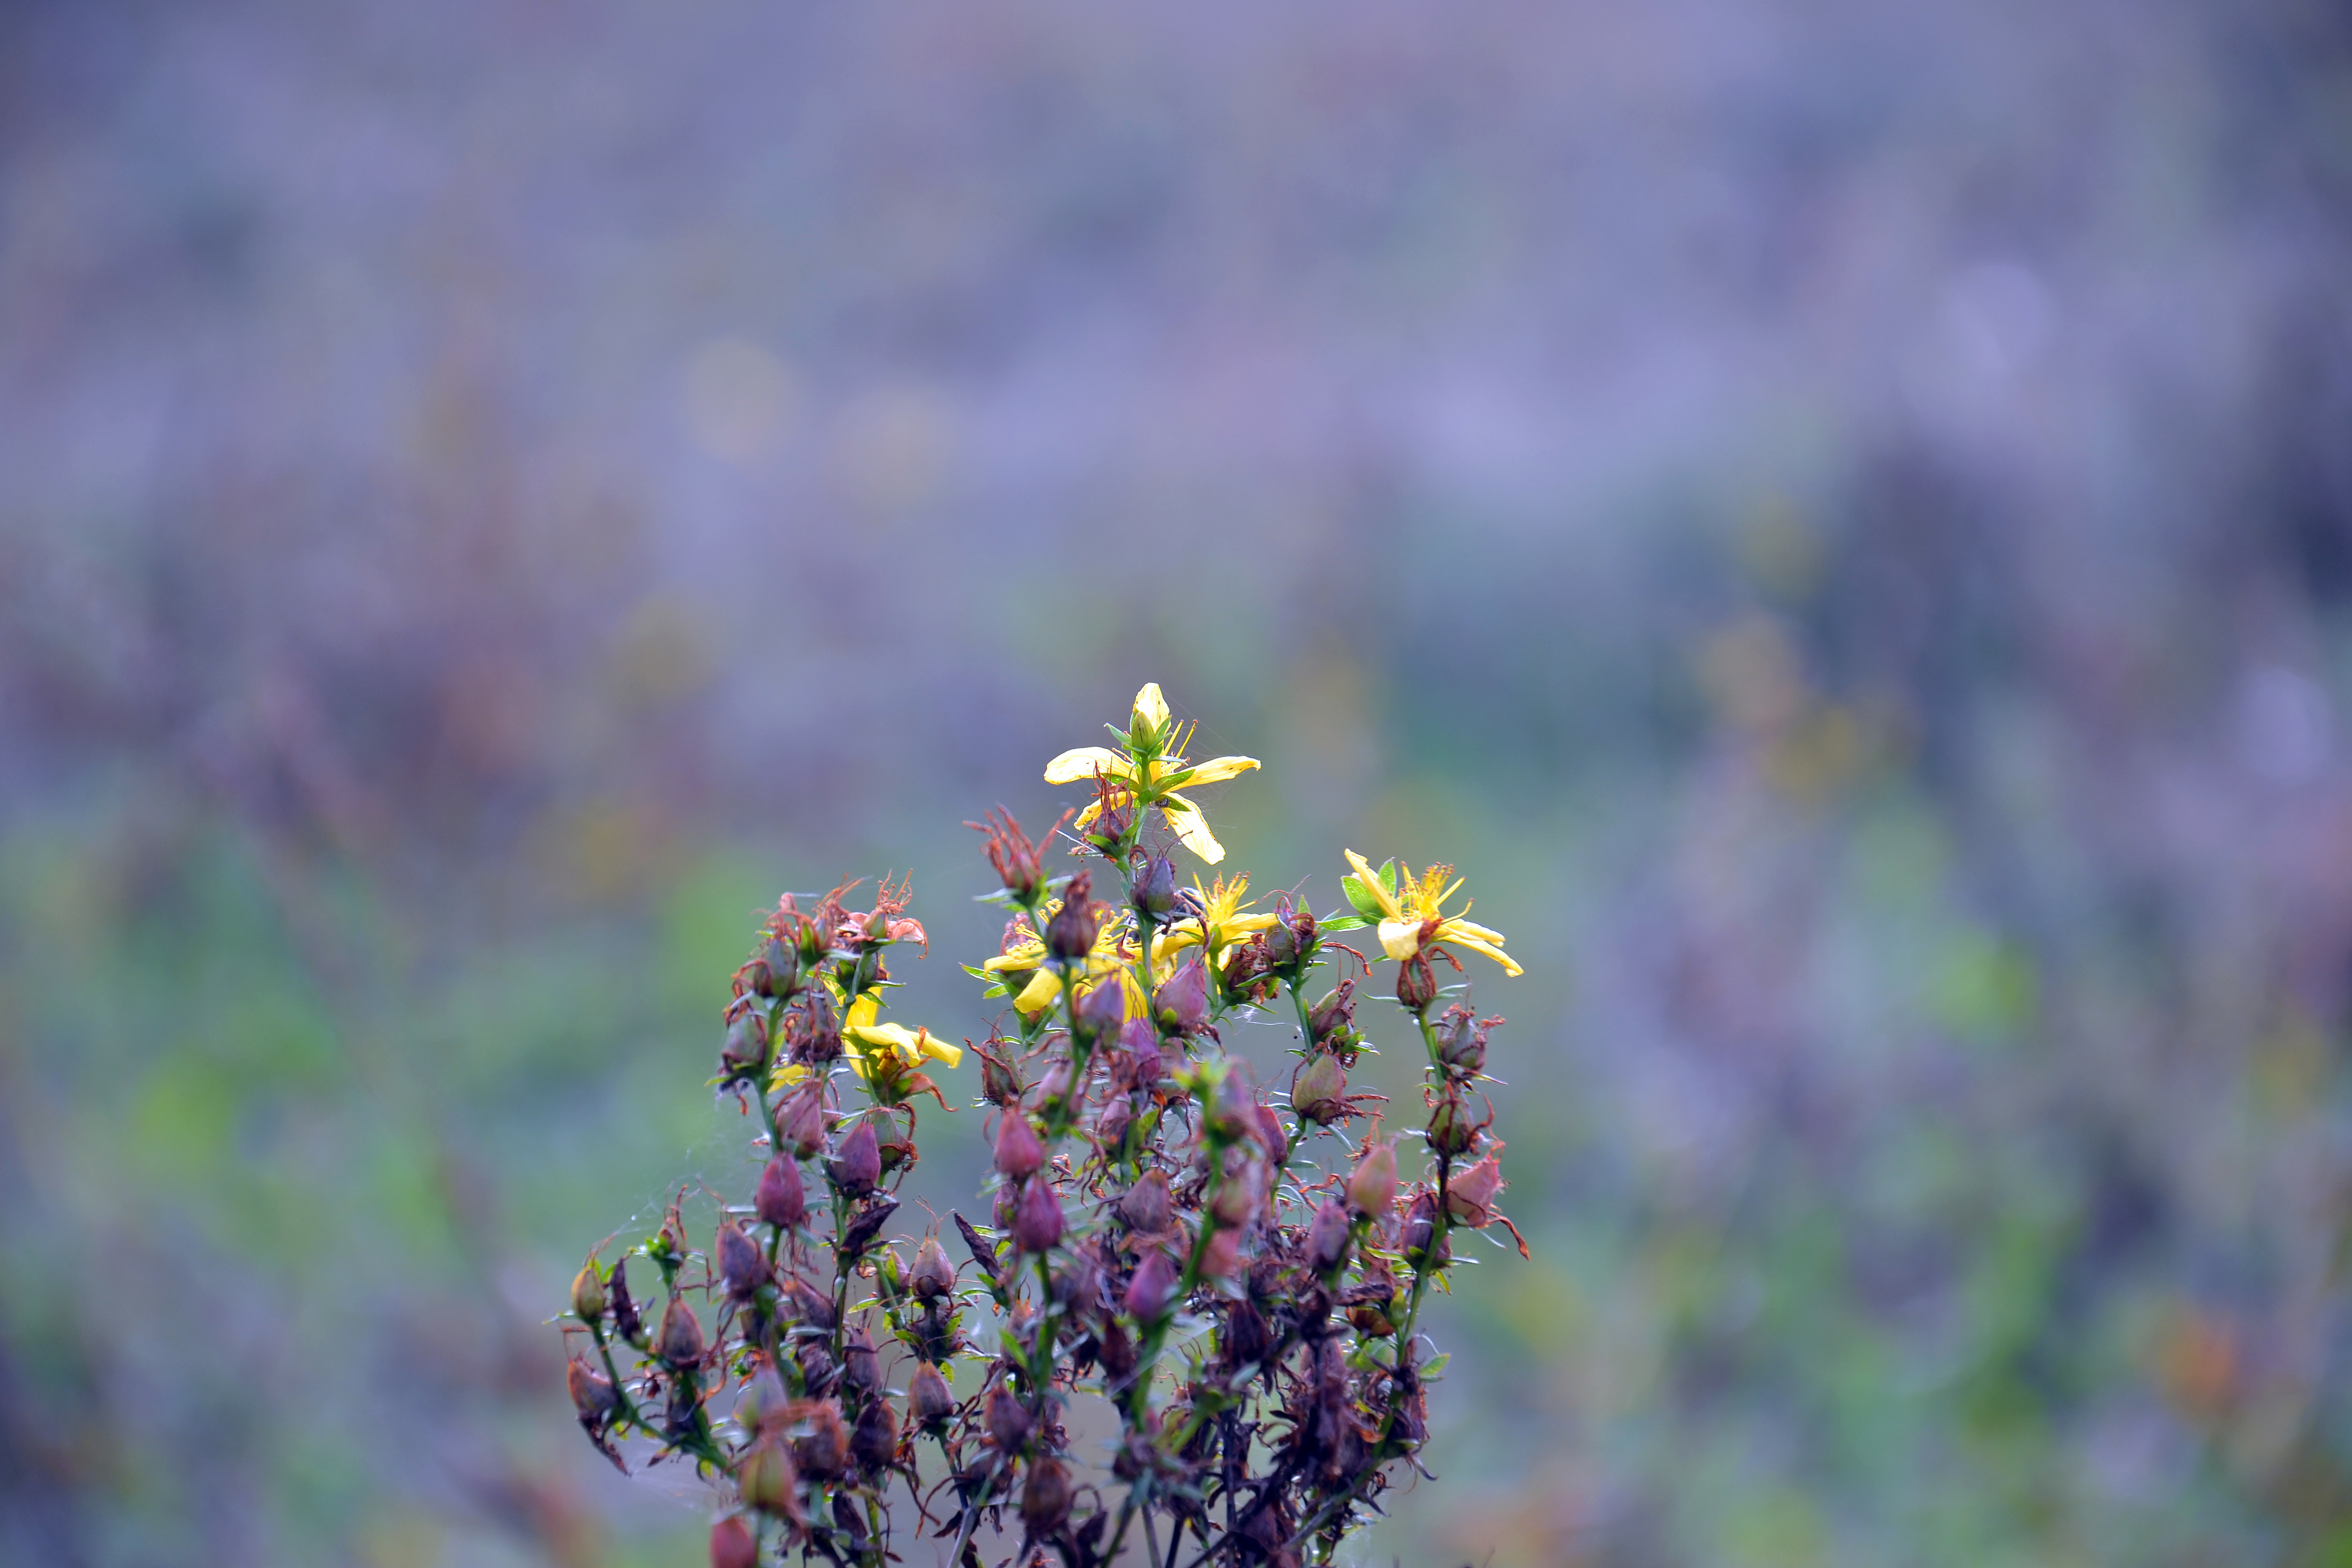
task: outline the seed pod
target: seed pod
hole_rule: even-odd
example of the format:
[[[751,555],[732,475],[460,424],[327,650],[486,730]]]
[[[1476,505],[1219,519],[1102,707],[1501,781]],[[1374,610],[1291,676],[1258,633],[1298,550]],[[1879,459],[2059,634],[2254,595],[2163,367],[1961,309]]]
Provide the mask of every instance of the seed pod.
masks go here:
[[[1106,1324],[1099,1337],[1097,1353],[1104,1368],[1115,1383],[1122,1383],[1132,1374],[1139,1360],[1139,1352],[1120,1321],[1113,1317]]]
[[[758,1568],[759,1552],[755,1536],[740,1516],[730,1516],[716,1522],[712,1528],[709,1542],[709,1562],[712,1568]]]
[[[912,1163],[918,1157],[916,1144],[910,1133],[901,1130],[896,1119],[887,1110],[877,1107],[867,1112],[865,1121],[875,1131],[882,1173],[887,1174]]]
[[[1174,909],[1177,902],[1177,887],[1172,865],[1166,856],[1152,855],[1133,879],[1130,898],[1133,908],[1145,919],[1156,921]]]
[[[1437,996],[1437,983],[1433,970],[1426,957],[1419,952],[1401,963],[1396,983],[1396,998],[1402,1006],[1417,1016],[1423,1015]]]
[[[975,1053],[982,1062],[982,1091],[984,1099],[1001,1107],[1012,1106],[1020,1100],[1024,1088],[1018,1068],[1008,1057],[1003,1057],[984,1047],[975,1047]]]
[[[1346,1102],[1347,1073],[1336,1056],[1318,1050],[1298,1068],[1292,1082],[1291,1100],[1293,1110],[1303,1118],[1322,1127],[1344,1119],[1349,1112]]]
[[[1126,1094],[1116,1094],[1108,1100],[1096,1117],[1095,1136],[1108,1155],[1116,1157],[1124,1148],[1128,1132],[1135,1123],[1135,1111],[1131,1101]]]
[[[898,1434],[895,1414],[886,1401],[879,1398],[869,1400],[861,1413],[853,1431],[851,1442],[853,1456],[860,1467],[868,1471],[878,1470],[891,1464],[897,1456]]]
[[[841,1377],[840,1370],[824,1343],[817,1339],[811,1338],[804,1341],[795,1352],[795,1360],[801,1371],[803,1387],[811,1398],[822,1398],[837,1391]]]
[[[1196,954],[1183,962],[1154,992],[1151,1013],[1164,1033],[1181,1035],[1195,1034],[1207,1024],[1209,1013],[1208,976],[1201,958]]]
[[[1487,1049],[1487,1029],[1475,1023],[1468,1008],[1450,1008],[1435,1032],[1440,1062],[1453,1075],[1464,1078],[1475,1077],[1484,1069]]]
[[[583,1423],[600,1423],[620,1407],[620,1395],[610,1380],[592,1368],[585,1360],[573,1356],[567,1364],[567,1389]]]
[[[824,1480],[837,1478],[846,1470],[849,1450],[849,1437],[837,1401],[829,1398],[803,1404],[798,1414],[808,1425],[809,1432],[794,1443],[794,1454],[800,1468]]]
[[[746,1385],[734,1410],[734,1419],[748,1433],[755,1436],[778,1431],[788,1421],[788,1396],[780,1376],[772,1364],[762,1364]]]
[[[1262,1211],[1268,1194],[1269,1178],[1266,1167],[1255,1155],[1255,1150],[1228,1152],[1224,1179],[1218,1184],[1209,1204],[1210,1214],[1220,1226],[1237,1228],[1248,1226]]]
[[[1427,1143],[1433,1152],[1448,1157],[1463,1154],[1475,1146],[1481,1129],[1472,1119],[1459,1094],[1450,1089],[1433,1110],[1427,1131]]]
[[[1450,1244],[1439,1234],[1436,1222],[1436,1203],[1433,1194],[1424,1192],[1414,1196],[1401,1228],[1400,1249],[1413,1268],[1429,1273],[1444,1268],[1450,1259]]]
[[[882,1386],[877,1349],[871,1336],[861,1323],[851,1328],[844,1334],[842,1361],[844,1383],[848,1389],[862,1394],[871,1394]]]
[[[1352,1026],[1354,980],[1343,980],[1318,1002],[1308,1014],[1308,1026],[1313,1043],[1322,1043],[1337,1034],[1348,1031]]]
[[[1084,1042],[1090,1043],[1107,1032],[1116,1033],[1125,1022],[1126,987],[1121,977],[1114,973],[1080,995],[1074,1009],[1077,1033]]]
[[[929,1362],[919,1363],[910,1381],[907,1395],[908,1420],[926,1432],[936,1432],[942,1429],[954,1413],[955,1404],[951,1391],[939,1368]]]
[[[1018,1452],[1025,1446],[1034,1423],[1033,1414],[1009,1388],[1000,1384],[991,1394],[985,1405],[984,1424],[988,1434],[1000,1454],[1008,1455]]]
[[[729,1023],[721,1057],[722,1068],[731,1076],[756,1078],[765,1071],[772,1056],[772,1045],[764,1015],[755,1006],[744,1005]]]
[[[575,1276],[572,1291],[572,1310],[583,1321],[592,1323],[600,1321],[608,1304],[608,1296],[604,1283],[592,1258]]]
[[[1349,1215],[1342,1205],[1335,1201],[1326,1201],[1317,1210],[1309,1226],[1306,1243],[1306,1259],[1309,1268],[1318,1274],[1329,1275],[1346,1260],[1351,1238]]]
[[[763,1169],[755,1192],[754,1205],[757,1215],[764,1223],[780,1229],[795,1228],[806,1222],[806,1206],[804,1184],[796,1161],[780,1154],[772,1156]]]
[[[799,954],[795,946],[772,936],[761,949],[753,971],[754,989],[759,994],[773,998],[790,997],[798,988]]]
[[[751,1446],[736,1463],[737,1488],[746,1505],[772,1516],[797,1520],[801,1517],[798,1480],[792,1458],[780,1440],[765,1439]]]
[[[1289,1131],[1273,1106],[1261,1101],[1254,1105],[1252,1131],[1270,1164],[1277,1169],[1286,1164],[1290,1153]]]
[[[835,1187],[850,1197],[861,1197],[873,1191],[880,1180],[881,1163],[878,1142],[872,1121],[862,1118],[844,1141],[836,1156],[829,1163],[828,1172]]]
[[[1101,910],[1089,900],[1091,874],[1082,871],[1075,875],[1065,892],[1062,906],[1047,922],[1043,941],[1051,957],[1067,963],[1087,958],[1097,938]]]
[[[1396,1160],[1392,1141],[1369,1142],[1351,1174],[1347,1186],[1348,1203],[1357,1213],[1377,1218],[1386,1214],[1394,1202],[1398,1181]]]
[[[1117,1215],[1129,1229],[1146,1235],[1158,1235],[1169,1229],[1172,1216],[1172,1205],[1167,1175],[1157,1168],[1147,1172],[1121,1196],[1116,1206]]]
[[[1146,1255],[1134,1272],[1124,1293],[1123,1303],[1128,1314],[1142,1323],[1153,1323],[1166,1313],[1172,1300],[1177,1283],[1176,1268],[1166,1251],[1156,1248]]]
[[[685,1368],[698,1364],[704,1354],[706,1342],[698,1321],[679,1295],[672,1294],[666,1306],[654,1348],[658,1358],[675,1368]]]
[[[1016,1206],[1012,1229],[1015,1246],[1024,1253],[1044,1253],[1056,1244],[1062,1236],[1064,1224],[1059,1197],[1051,1183],[1034,1175],[1024,1184]]]
[[[831,1509],[835,1527],[846,1536],[852,1555],[861,1557],[865,1555],[868,1534],[867,1525],[851,1492],[845,1489],[834,1492]]]
[[[824,1149],[826,1136],[821,1084],[813,1079],[805,1088],[796,1090],[776,1108],[777,1131],[784,1151],[800,1159],[811,1159]]]
[[[1165,1066],[1158,1030],[1149,1019],[1132,1018],[1121,1026],[1118,1047],[1132,1059],[1131,1078],[1137,1088],[1149,1091],[1155,1088],[1164,1075]]]
[[[789,1301],[793,1312],[806,1326],[829,1334],[837,1322],[833,1297],[804,1279],[793,1275],[783,1282],[781,1292]]]
[[[1486,1228],[1500,1215],[1495,1202],[1507,1184],[1500,1174],[1498,1153],[1501,1146],[1498,1142],[1486,1157],[1452,1177],[1447,1185],[1446,1200],[1449,1213],[1455,1219],[1474,1228]]]
[[[1229,1365],[1234,1368],[1263,1363],[1272,1348],[1273,1340],[1271,1331],[1264,1316],[1253,1303],[1244,1300],[1233,1304],[1228,1310],[1221,1342]]]
[[[1287,924],[1278,923],[1264,931],[1262,938],[1264,957],[1268,969],[1278,972],[1286,968],[1297,958],[1298,945],[1297,935]]]
[[[1024,1526],[1034,1535],[1047,1535],[1060,1528],[1069,1516],[1072,1504],[1072,1489],[1066,1470],[1056,1459],[1042,1456],[1031,1464],[1022,1497],[1021,1512]]]
[[[839,1022],[830,996],[822,986],[810,991],[803,1005],[803,1024],[794,1039],[794,1058],[810,1065],[822,1065],[837,1059],[843,1052]]]
[[[1013,1182],[1024,1179],[1039,1169],[1044,1160],[1043,1149],[1025,1115],[1013,1109],[1008,1109],[1001,1118],[994,1154],[995,1168]]]
[[[1241,1268],[1242,1230],[1225,1228],[1215,1231],[1202,1249],[1199,1273],[1204,1279],[1225,1279],[1232,1278]]]
[[[950,1295],[954,1289],[957,1271],[936,1236],[928,1236],[918,1249],[909,1283],[912,1293],[920,1300],[930,1300]]]
[[[713,1250],[729,1297],[738,1300],[749,1300],[770,1279],[770,1268],[760,1249],[733,1220],[722,1220],[717,1230]]]

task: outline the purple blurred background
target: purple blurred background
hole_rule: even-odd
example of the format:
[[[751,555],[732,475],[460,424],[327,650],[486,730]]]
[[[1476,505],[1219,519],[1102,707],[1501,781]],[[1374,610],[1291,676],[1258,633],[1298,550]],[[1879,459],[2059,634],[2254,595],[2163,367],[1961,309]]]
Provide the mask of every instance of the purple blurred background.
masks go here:
[[[1341,848],[1455,861],[1531,974],[1477,994],[1511,1016],[1500,1118],[1536,1261],[1494,1257],[1447,1305],[1433,1467],[1360,1561],[1643,1564],[2352,1563],[2352,21],[2330,4],[1402,5],[600,3],[69,5],[0,10],[0,1559],[59,1564],[693,1563],[703,1502],[687,1484],[615,1479],[571,1429],[550,1315],[586,1246],[655,1212],[672,1178],[737,1181],[740,1131],[703,1090],[727,976],[775,891],[909,867],[938,944],[905,1006],[959,1035],[984,1016],[950,961],[992,947],[976,841],[958,825],[993,804],[1049,821],[1039,767],[1157,679],[1212,744],[1266,760],[1210,803],[1235,863],[1333,904]],[[973,1116],[944,1119],[918,1184],[944,1209],[975,1169]]]

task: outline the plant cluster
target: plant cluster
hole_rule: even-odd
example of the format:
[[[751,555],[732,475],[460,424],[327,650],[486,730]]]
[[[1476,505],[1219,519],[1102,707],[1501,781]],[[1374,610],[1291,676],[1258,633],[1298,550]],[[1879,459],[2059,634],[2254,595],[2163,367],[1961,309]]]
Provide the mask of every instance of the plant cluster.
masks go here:
[[[1070,843],[1077,868],[1051,875],[1044,848],[999,809],[980,828],[1008,918],[999,952],[968,971],[1006,1005],[976,1056],[992,1158],[983,1223],[951,1215],[958,1263],[938,1226],[902,1235],[898,1188],[917,1157],[918,1099],[947,1100],[925,1068],[959,1066],[965,1047],[881,1017],[894,950],[928,942],[900,883],[852,910],[852,883],[809,903],[783,896],[734,981],[716,1084],[757,1119],[751,1201],[723,1208],[708,1249],[695,1250],[675,1202],[656,1235],[608,1264],[592,1254],[572,1287],[569,1383],[583,1428],[619,1465],[625,1438],[694,1465],[725,1489],[709,1551],[714,1568],[750,1568],[769,1553],[870,1566],[892,1560],[908,1509],[961,1568],[1012,1542],[1011,1563],[1085,1568],[1145,1554],[1154,1568],[1328,1563],[1425,1441],[1427,1386],[1443,1365],[1417,1328],[1428,1291],[1444,1288],[1455,1231],[1508,1225],[1484,1075],[1491,1028],[1440,981],[1467,950],[1518,973],[1496,932],[1443,909],[1459,883],[1348,854],[1347,910],[1321,918],[1284,894],[1257,908],[1240,875],[1180,887],[1169,850],[1223,859],[1199,806],[1183,793],[1257,767],[1246,757],[1186,762],[1187,731],[1147,685],[1113,744],[1056,756],[1045,778],[1093,791],[1045,839]],[[1378,1098],[1349,1092],[1349,1069],[1370,1045],[1357,1013],[1379,963],[1394,964],[1392,994],[1427,1059],[1418,1161],[1400,1171],[1401,1139],[1348,1133]],[[1224,1036],[1256,1013],[1287,1008],[1297,1030],[1286,1094],[1257,1086]],[[1072,1436],[1078,1396],[1099,1396],[1099,1444]],[[1339,940],[1367,930],[1371,957]]]

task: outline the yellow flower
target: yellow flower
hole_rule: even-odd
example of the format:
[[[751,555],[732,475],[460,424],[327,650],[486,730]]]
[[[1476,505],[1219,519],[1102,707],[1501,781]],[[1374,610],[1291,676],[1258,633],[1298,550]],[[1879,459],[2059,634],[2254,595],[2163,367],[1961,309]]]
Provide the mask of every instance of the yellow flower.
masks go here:
[[[1045,943],[1033,933],[1025,933],[1012,950],[984,962],[982,969],[1004,978],[1028,973],[1032,976],[1014,998],[1014,1006],[1024,1016],[1033,1018],[1052,1006],[1060,995],[1064,979],[1055,967],[1047,963]],[[1105,920],[1099,928],[1078,984],[1082,994],[1112,972],[1126,974],[1127,1002],[1126,1017],[1142,1016],[1148,1008],[1140,988],[1125,968],[1134,953],[1127,945],[1128,930],[1119,921]],[[1060,900],[1048,900],[1040,912],[1041,920],[1049,921],[1060,907]]]
[[[845,1050],[862,1077],[867,1075],[867,1064],[857,1047],[861,1046],[871,1051],[894,1053],[909,1065],[919,1065],[926,1059],[936,1059],[953,1068],[961,1063],[961,1048],[933,1037],[925,1029],[877,1022],[880,1001],[873,992],[863,994],[850,1006],[843,1029]]]
[[[1156,975],[1173,953],[1205,942],[1213,953],[1276,924],[1279,917],[1270,912],[1244,913],[1248,879],[1244,874],[1230,880],[1218,878],[1209,889],[1202,890],[1196,877],[1193,887],[1201,893],[1202,915],[1177,921],[1153,939],[1153,969]]]
[[[1191,734],[1173,722],[1157,683],[1148,683],[1137,693],[1124,748],[1082,747],[1064,752],[1047,764],[1045,782],[1062,785],[1100,778],[1112,784],[1111,799],[1115,805],[1132,799],[1158,807],[1185,846],[1212,865],[1222,860],[1223,852],[1196,804],[1176,792],[1188,787],[1227,781],[1260,765],[1256,759],[1236,756],[1217,757],[1198,764],[1188,764],[1181,752]],[[1101,798],[1082,809],[1075,824],[1081,830],[1100,813]]]
[[[1344,851],[1366,893],[1381,910],[1377,931],[1386,955],[1402,963],[1432,946],[1447,943],[1466,947],[1497,961],[1512,977],[1524,972],[1503,950],[1503,934],[1457,916],[1445,916],[1441,909],[1444,899],[1462,885],[1458,879],[1447,884],[1453,868],[1442,865],[1430,866],[1418,879],[1402,868],[1397,889],[1391,892],[1361,856],[1351,850]]]

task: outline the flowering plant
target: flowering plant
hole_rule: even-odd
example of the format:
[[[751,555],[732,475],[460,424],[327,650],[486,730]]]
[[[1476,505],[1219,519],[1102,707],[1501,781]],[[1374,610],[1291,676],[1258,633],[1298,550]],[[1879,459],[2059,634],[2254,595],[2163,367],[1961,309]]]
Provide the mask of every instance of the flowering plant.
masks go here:
[[[589,1439],[624,1468],[624,1439],[690,1462],[725,1489],[709,1551],[714,1568],[751,1568],[766,1552],[879,1568],[911,1510],[962,1568],[1011,1543],[1009,1562],[1095,1568],[1139,1547],[1155,1568],[1328,1563],[1426,1439],[1426,1385],[1443,1365],[1416,1328],[1428,1289],[1444,1285],[1454,1230],[1502,1225],[1500,1142],[1473,1109],[1493,1026],[1438,984],[1458,946],[1520,973],[1495,931],[1444,912],[1450,868],[1413,874],[1348,853],[1347,909],[1320,918],[1286,895],[1256,908],[1243,875],[1180,888],[1170,849],[1223,861],[1200,805],[1182,793],[1258,767],[1247,757],[1186,762],[1187,732],[1148,684],[1113,746],[1066,751],[1045,768],[1048,783],[1091,784],[1093,798],[1062,822],[1082,864],[1065,876],[1002,809],[979,827],[1008,919],[1000,952],[968,971],[1007,1005],[976,1056],[993,1153],[986,1225],[953,1214],[960,1265],[938,1231],[894,1237],[923,1094],[947,1104],[928,1068],[959,1066],[965,1051],[924,1029],[881,1022],[891,949],[929,939],[887,879],[866,910],[849,908],[850,883],[812,903],[784,895],[734,981],[716,1084],[757,1116],[751,1201],[723,1209],[708,1251],[694,1250],[675,1202],[654,1237],[607,1264],[592,1253],[572,1289],[570,1390]],[[1393,994],[1427,1058],[1420,1161],[1405,1181],[1398,1139],[1346,1132],[1378,1097],[1349,1092],[1349,1071],[1368,1044],[1357,996],[1380,961],[1395,963]],[[1223,1040],[1231,1025],[1286,1000],[1297,1031],[1287,1093],[1263,1091]],[[1081,1396],[1106,1402],[1104,1464],[1086,1464],[1070,1423]],[[633,1292],[630,1260],[651,1265],[662,1300],[654,1321]],[[1380,943],[1372,960],[1338,938],[1369,928]]]

